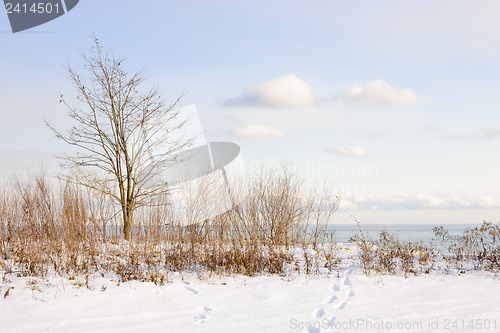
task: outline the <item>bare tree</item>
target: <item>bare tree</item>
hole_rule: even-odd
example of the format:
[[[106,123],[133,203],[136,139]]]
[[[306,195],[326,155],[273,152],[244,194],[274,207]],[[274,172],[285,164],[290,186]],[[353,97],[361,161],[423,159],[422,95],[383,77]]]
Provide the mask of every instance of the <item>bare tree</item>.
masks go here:
[[[72,169],[70,179],[76,183],[107,195],[120,206],[123,220],[123,231],[125,240],[131,240],[134,211],[139,207],[158,202],[155,197],[166,194],[168,188],[161,174],[176,160],[169,156],[190,146],[194,139],[179,135],[179,131],[187,124],[179,114],[180,96],[167,105],[161,97],[157,86],[144,89],[144,75],[140,72],[129,75],[124,67],[124,59],[115,57],[109,50],[102,47],[98,39],[94,35],[92,48],[86,53],[82,53],[84,75],[79,74],[73,67],[66,67],[70,81],[76,87],[78,107],[71,106],[62,95],[60,102],[68,106],[68,115],[72,122],[71,127],[63,133],[47,123],[56,136],[77,149],[74,154],[61,156],[63,167]]]

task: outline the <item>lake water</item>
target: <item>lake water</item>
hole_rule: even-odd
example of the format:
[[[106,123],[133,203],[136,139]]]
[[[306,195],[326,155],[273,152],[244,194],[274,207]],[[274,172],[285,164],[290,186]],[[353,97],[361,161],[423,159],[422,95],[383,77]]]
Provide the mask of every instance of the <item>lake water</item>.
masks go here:
[[[390,233],[398,236],[400,240],[409,241],[421,241],[428,244],[434,236],[433,227],[440,225],[418,224],[361,224],[361,230],[373,239],[377,239],[381,231],[386,230]],[[334,240],[340,243],[347,243],[350,237],[359,232],[358,225],[354,224],[332,224],[328,226],[328,231],[334,232]],[[481,225],[477,224],[472,225],[458,224],[442,225],[451,235],[460,235],[468,228],[473,228]]]

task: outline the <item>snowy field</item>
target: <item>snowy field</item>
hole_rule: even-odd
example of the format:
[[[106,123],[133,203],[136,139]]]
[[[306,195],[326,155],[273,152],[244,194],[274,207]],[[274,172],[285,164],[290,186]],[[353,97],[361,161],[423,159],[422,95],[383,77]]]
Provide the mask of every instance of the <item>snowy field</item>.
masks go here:
[[[85,279],[66,280],[60,277],[45,279],[22,278],[9,275],[0,283],[0,332],[49,332],[53,333],[86,332],[267,332],[500,332],[500,280],[491,273],[475,272],[458,275],[454,270],[448,273],[440,272],[412,277],[380,275],[364,276],[361,270],[347,266],[330,275],[305,275],[245,277],[241,276],[223,277],[173,273],[169,277],[170,283],[162,286],[141,282],[118,283],[111,277],[91,277],[86,287]]]

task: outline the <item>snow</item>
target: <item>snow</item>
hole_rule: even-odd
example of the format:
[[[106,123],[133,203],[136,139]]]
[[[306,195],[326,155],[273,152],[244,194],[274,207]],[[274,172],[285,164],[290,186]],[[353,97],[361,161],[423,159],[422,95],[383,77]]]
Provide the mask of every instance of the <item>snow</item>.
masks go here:
[[[19,277],[9,273],[0,284],[0,332],[110,332],[290,332],[500,332],[500,280],[488,272],[470,272],[458,275],[456,271],[431,273],[408,277],[373,274],[369,277],[364,276],[359,268],[347,265],[330,274],[313,275],[265,276],[248,277],[242,276],[208,276],[198,273],[171,273],[167,284],[158,287],[152,283],[132,281],[119,284],[112,276],[91,276],[87,282],[81,277],[71,280],[53,275],[46,279]]]

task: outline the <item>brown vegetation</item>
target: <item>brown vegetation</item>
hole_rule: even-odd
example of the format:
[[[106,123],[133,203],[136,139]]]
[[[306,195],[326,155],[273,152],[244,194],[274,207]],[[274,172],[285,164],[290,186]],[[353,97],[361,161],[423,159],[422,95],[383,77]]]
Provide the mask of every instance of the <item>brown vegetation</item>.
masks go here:
[[[425,244],[421,242],[404,242],[397,237],[384,230],[380,232],[378,239],[373,240],[363,232],[358,221],[359,232],[351,237],[350,241],[357,244],[362,268],[365,275],[369,276],[372,271],[384,274],[402,274],[406,277],[411,274],[416,275],[423,273],[428,274],[434,270],[442,270],[449,271],[454,269],[460,274],[470,270],[485,270],[497,274],[500,270],[500,224],[493,224],[485,221],[480,227],[467,228],[462,235],[452,236],[443,226],[433,228],[435,237],[431,244]]]
[[[286,171],[264,172],[248,184],[245,200],[224,213],[213,218],[186,225],[181,223],[160,204],[141,208],[137,212],[132,241],[124,241],[119,215],[120,209],[102,195],[71,183],[62,184],[59,188],[50,185],[43,175],[4,190],[0,198],[0,270],[4,278],[10,274],[37,277],[55,274],[87,284],[90,277],[96,274],[115,276],[118,281],[137,280],[163,284],[167,282],[169,272],[193,272],[205,275],[245,274],[250,276],[258,274],[275,274],[279,275],[333,273],[345,264],[326,226],[339,203],[324,191],[304,197],[299,181]],[[460,274],[470,270],[484,270],[496,273],[500,272],[500,224],[485,223],[480,227],[467,229],[461,236],[451,236],[443,227],[435,228],[435,244],[424,244],[420,242],[405,242],[383,230],[375,241],[364,233],[358,221],[359,232],[350,239],[358,248],[360,267],[367,276],[374,272],[379,274],[408,275],[428,274],[436,270],[455,270]],[[350,267],[357,265],[348,257]],[[201,206],[207,202],[197,201]]]
[[[42,175],[27,182],[20,182],[13,188],[5,190],[0,200],[0,270],[5,274],[16,274],[24,276],[44,276],[51,272],[67,277],[84,276],[87,281],[91,274],[116,274],[121,281],[131,280],[152,281],[160,285],[168,281],[168,271],[203,271],[210,274],[241,274],[252,275],[264,273],[287,274],[292,266],[298,271],[311,272],[313,262],[304,266],[294,264],[293,248],[302,247],[306,252],[321,245],[326,224],[335,210],[337,202],[326,195],[305,197],[301,194],[300,183],[284,170],[280,172],[263,173],[249,184],[246,199],[225,213],[212,219],[186,225],[181,224],[165,209],[165,205],[152,205],[138,209],[135,218],[132,241],[123,241],[123,230],[120,225],[119,209],[98,192],[66,182],[56,191]],[[333,253],[328,253],[328,260],[332,270],[334,261]]]

